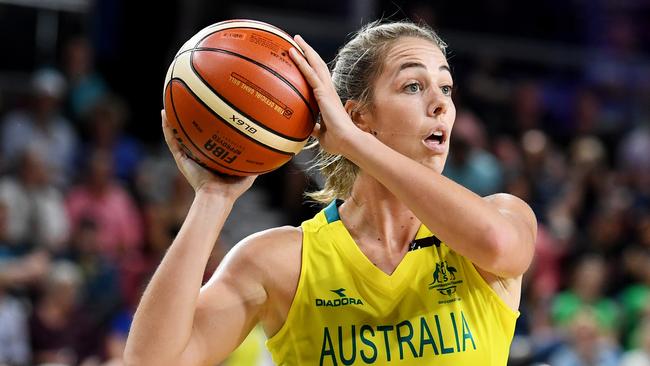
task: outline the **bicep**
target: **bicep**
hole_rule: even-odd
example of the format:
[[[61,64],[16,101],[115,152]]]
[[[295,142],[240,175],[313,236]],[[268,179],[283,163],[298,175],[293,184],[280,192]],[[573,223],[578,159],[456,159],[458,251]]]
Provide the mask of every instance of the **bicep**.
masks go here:
[[[193,323],[192,336],[183,354],[183,365],[214,365],[226,358],[245,338],[259,320],[259,315],[268,297],[256,270],[248,264],[246,249],[236,248],[224,260],[208,283],[202,287],[197,302]]]

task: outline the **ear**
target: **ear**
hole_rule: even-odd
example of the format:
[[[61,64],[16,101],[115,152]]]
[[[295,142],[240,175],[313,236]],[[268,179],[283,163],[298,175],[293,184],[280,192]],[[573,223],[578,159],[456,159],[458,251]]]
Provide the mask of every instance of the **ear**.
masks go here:
[[[347,113],[350,117],[357,127],[366,132],[371,133],[371,129],[368,124],[366,111],[359,108],[359,102],[355,100],[346,100],[344,107]]]

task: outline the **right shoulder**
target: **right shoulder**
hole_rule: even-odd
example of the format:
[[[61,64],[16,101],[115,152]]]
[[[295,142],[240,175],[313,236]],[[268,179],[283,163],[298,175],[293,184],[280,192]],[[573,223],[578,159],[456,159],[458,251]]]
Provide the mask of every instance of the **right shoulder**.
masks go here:
[[[299,251],[302,241],[302,230],[300,227],[286,226],[269,229],[253,234],[245,238],[232,248],[232,252],[241,252],[237,254],[247,258],[254,259],[266,255],[276,255],[280,252],[298,249]]]
[[[262,231],[246,237],[232,248],[225,257],[221,267],[229,267],[237,272],[244,271],[255,278],[256,282],[260,283],[267,287],[271,273],[276,280],[284,272],[299,272],[300,266],[300,258],[302,246],[302,231],[301,227],[283,226]]]

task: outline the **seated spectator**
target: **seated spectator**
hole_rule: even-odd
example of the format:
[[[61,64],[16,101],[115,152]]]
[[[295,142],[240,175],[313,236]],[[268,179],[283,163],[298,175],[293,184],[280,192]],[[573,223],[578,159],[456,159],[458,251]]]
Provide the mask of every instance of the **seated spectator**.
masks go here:
[[[634,343],[638,346],[624,353],[619,366],[650,366],[650,319],[646,317],[641,323],[639,330],[635,335],[635,339]]]
[[[619,317],[619,309],[614,301],[604,296],[604,286],[607,273],[604,260],[600,255],[588,254],[581,257],[576,261],[571,282],[569,289],[557,294],[552,301],[551,310],[552,319],[557,326],[564,327],[569,326],[578,315],[585,312],[592,314],[599,328],[605,333],[612,337],[616,336]]]
[[[603,333],[596,315],[593,311],[585,309],[577,313],[568,324],[568,337],[565,344],[551,355],[550,361],[550,365],[557,366],[617,366],[618,358],[618,347]]]
[[[179,230],[193,200],[194,192],[191,187],[180,173],[176,172],[173,176],[170,189],[167,195],[165,195],[162,201],[150,200],[145,204],[144,211],[147,222],[147,234],[152,253],[155,258],[162,258],[167,249],[172,242]]]
[[[58,185],[62,186],[68,183],[73,156],[77,142],[77,138],[71,124],[60,112],[62,98],[65,92],[66,81],[59,72],[52,69],[41,69],[34,74],[32,84],[34,95],[33,104],[28,111],[13,111],[6,116],[0,127],[0,147],[4,166],[17,159],[26,146],[35,146],[42,150],[42,155],[45,160],[45,164],[51,171],[53,181]]]
[[[69,81],[68,106],[72,117],[80,120],[100,98],[106,95],[108,88],[103,78],[94,69],[93,49],[87,38],[83,36],[76,36],[67,41],[64,50],[64,70]]]
[[[502,190],[502,171],[498,160],[489,152],[485,150],[486,140],[485,132],[476,116],[468,112],[459,112],[454,128],[454,137],[451,141],[450,158],[445,166],[444,175],[482,196],[492,194]]]
[[[68,238],[69,225],[65,211],[63,195],[52,183],[44,158],[40,150],[28,147],[19,154],[15,163],[16,175],[7,175],[0,179],[0,199],[7,209],[7,235],[5,239],[16,247],[23,245],[29,247],[44,248],[55,252],[61,251]]]
[[[142,156],[142,147],[138,141],[125,133],[123,129],[128,117],[127,107],[123,100],[114,95],[105,95],[97,100],[93,106],[89,107],[85,120],[84,130],[87,135],[80,147],[77,160],[83,161],[93,150],[98,149],[109,152],[114,162],[114,168],[116,177],[125,184],[131,184]]]
[[[27,309],[19,299],[13,297],[6,293],[1,278],[0,281],[0,365],[28,365],[31,355],[31,350],[29,346],[29,336],[27,324]],[[4,266],[1,261],[0,266]]]
[[[640,344],[636,344],[635,341],[643,339],[635,336],[639,331],[640,319],[650,319],[650,247],[642,247],[636,246],[628,248],[624,257],[624,264],[627,270],[631,275],[634,282],[628,286],[624,288],[620,295],[620,300],[624,313],[623,325],[624,345],[629,348],[637,348],[643,346]],[[650,217],[647,218],[649,227],[648,231],[650,232]]]
[[[28,327],[29,304],[18,297],[12,296],[8,290],[26,286],[32,286],[44,277],[48,270],[49,264],[49,257],[43,252],[36,252],[20,257],[14,255],[7,251],[0,251],[0,365],[13,365],[20,366],[30,364],[31,356],[31,351]],[[0,237],[5,227],[0,220]],[[5,248],[0,243],[0,250]]]
[[[96,150],[89,154],[84,181],[70,190],[66,199],[67,209],[73,232],[77,232],[84,220],[90,220],[96,224],[96,237],[97,253],[110,263],[118,268],[120,280],[121,298],[129,304],[137,303],[140,284],[148,269],[147,265],[143,258],[143,237],[144,229],[141,214],[129,192],[120,185],[113,174],[113,162],[109,152],[102,150]]]
[[[87,357],[93,354],[96,349],[94,344],[100,340],[94,329],[88,326],[84,313],[79,307],[77,301],[82,283],[82,278],[78,267],[71,262],[58,262],[53,265],[48,277],[44,284],[42,294],[35,304],[30,323],[31,344],[34,364],[52,364],[75,365]]]
[[[76,232],[84,219],[91,219],[97,224],[97,244],[102,255],[112,260],[116,260],[130,256],[139,256],[142,242],[143,228],[142,220],[136,204],[128,192],[116,180],[113,174],[113,161],[110,153],[104,150],[95,150],[89,155],[84,179],[82,183],[74,187],[69,191],[66,202],[72,230]]]
[[[22,248],[15,248],[12,243],[7,241],[7,208],[0,200],[0,293],[5,289],[10,288],[15,291],[38,286],[46,275],[49,270],[50,262],[50,256],[46,251],[40,249],[27,252]]]
[[[98,330],[105,329],[114,315],[121,307],[123,301],[121,297],[119,270],[117,265],[111,262],[101,255],[98,243],[98,236],[99,230],[97,225],[91,218],[82,218],[77,230],[73,233],[69,252],[67,257],[78,264],[83,281],[83,285],[79,303],[87,313],[89,320]]]

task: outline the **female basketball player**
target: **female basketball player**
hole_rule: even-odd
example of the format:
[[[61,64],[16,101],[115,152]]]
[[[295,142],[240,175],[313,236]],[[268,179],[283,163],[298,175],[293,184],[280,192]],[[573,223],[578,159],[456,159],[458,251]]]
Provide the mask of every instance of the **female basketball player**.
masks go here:
[[[184,155],[162,119],[166,139],[178,166],[197,193],[184,224],[146,290],[136,314],[127,346],[126,357],[128,365],[214,365],[227,356],[259,321],[270,339],[267,344],[278,365],[420,364],[425,365],[505,365],[518,311],[522,275],[531,262],[536,233],[536,219],[527,204],[505,193],[482,198],[442,176],[456,111],[451,96],[453,81],[445,55],[445,45],[431,29],[409,23],[369,24],[339,51],[332,76],[320,56],[298,36],[294,38],[305,52],[305,59],[293,49],[290,54],[314,90],[323,118],[314,133],[322,149],[327,185],[315,197],[336,201],[299,228],[289,227],[275,228],[246,238],[231,251],[207,285],[200,289],[202,273],[211,250],[234,201],[252,184],[254,178],[220,178],[205,171]]]

